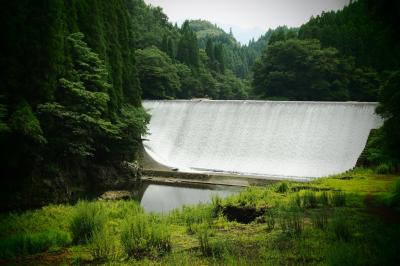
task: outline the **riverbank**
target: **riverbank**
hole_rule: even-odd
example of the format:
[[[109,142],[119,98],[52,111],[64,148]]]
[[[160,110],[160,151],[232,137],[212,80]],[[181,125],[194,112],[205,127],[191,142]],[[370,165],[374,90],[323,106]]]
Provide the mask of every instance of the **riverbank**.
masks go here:
[[[237,194],[224,199],[214,197],[212,203],[179,209],[163,215],[145,213],[135,201],[107,201],[81,202],[76,205],[50,205],[37,210],[0,215],[0,264],[29,264],[44,265],[109,263],[115,265],[277,265],[327,265],[392,265],[399,261],[400,247],[399,181],[397,181],[397,194],[393,193],[398,176],[376,174],[371,170],[357,169],[347,173],[306,183],[286,182],[249,187]]]

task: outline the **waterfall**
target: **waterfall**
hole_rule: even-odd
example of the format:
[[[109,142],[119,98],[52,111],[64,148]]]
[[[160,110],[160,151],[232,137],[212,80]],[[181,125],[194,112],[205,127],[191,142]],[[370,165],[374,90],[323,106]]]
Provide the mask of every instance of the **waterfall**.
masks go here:
[[[321,177],[340,173],[353,168],[365,146],[370,130],[379,127],[382,123],[382,119],[374,113],[377,103],[339,102],[293,102],[271,101],[222,101],[200,100],[175,100],[173,101],[144,101],[143,106],[152,115],[149,127],[149,134],[144,144],[146,152],[159,163],[185,171],[217,171],[271,177],[291,178],[302,177]]]

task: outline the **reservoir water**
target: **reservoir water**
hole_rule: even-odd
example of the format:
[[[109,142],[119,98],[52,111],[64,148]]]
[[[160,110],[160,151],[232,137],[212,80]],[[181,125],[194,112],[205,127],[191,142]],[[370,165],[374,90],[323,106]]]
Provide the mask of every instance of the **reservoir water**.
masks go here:
[[[224,186],[183,186],[159,184],[148,184],[139,202],[146,212],[167,213],[173,209],[180,208],[185,205],[186,206],[195,205],[201,203],[207,203],[211,202],[212,196],[217,195],[223,198],[238,192],[241,188]]]

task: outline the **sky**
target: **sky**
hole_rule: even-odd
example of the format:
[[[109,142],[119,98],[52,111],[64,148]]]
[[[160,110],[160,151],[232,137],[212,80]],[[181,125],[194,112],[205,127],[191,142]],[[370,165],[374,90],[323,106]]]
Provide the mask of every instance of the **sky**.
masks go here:
[[[234,36],[242,43],[246,43],[252,38],[257,38],[269,28],[275,28],[281,25],[286,25],[292,27],[297,27],[308,21],[311,16],[320,14],[323,11],[337,10],[342,8],[349,3],[349,0],[145,0],[145,2],[154,6],[160,6],[168,16],[171,22],[176,22],[180,23],[187,19],[200,19],[207,20],[218,25],[226,30],[232,29]]]

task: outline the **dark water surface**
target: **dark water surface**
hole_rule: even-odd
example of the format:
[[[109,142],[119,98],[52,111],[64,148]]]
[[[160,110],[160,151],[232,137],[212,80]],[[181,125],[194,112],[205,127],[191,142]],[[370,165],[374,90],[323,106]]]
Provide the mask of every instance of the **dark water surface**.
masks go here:
[[[211,202],[212,195],[217,195],[221,197],[226,197],[238,192],[243,188],[235,187],[213,185],[215,186],[193,186],[170,184],[149,184],[146,184],[143,195],[140,198],[140,203],[146,212],[166,213],[173,209],[182,207],[184,205],[194,205],[200,203],[206,203]]]

